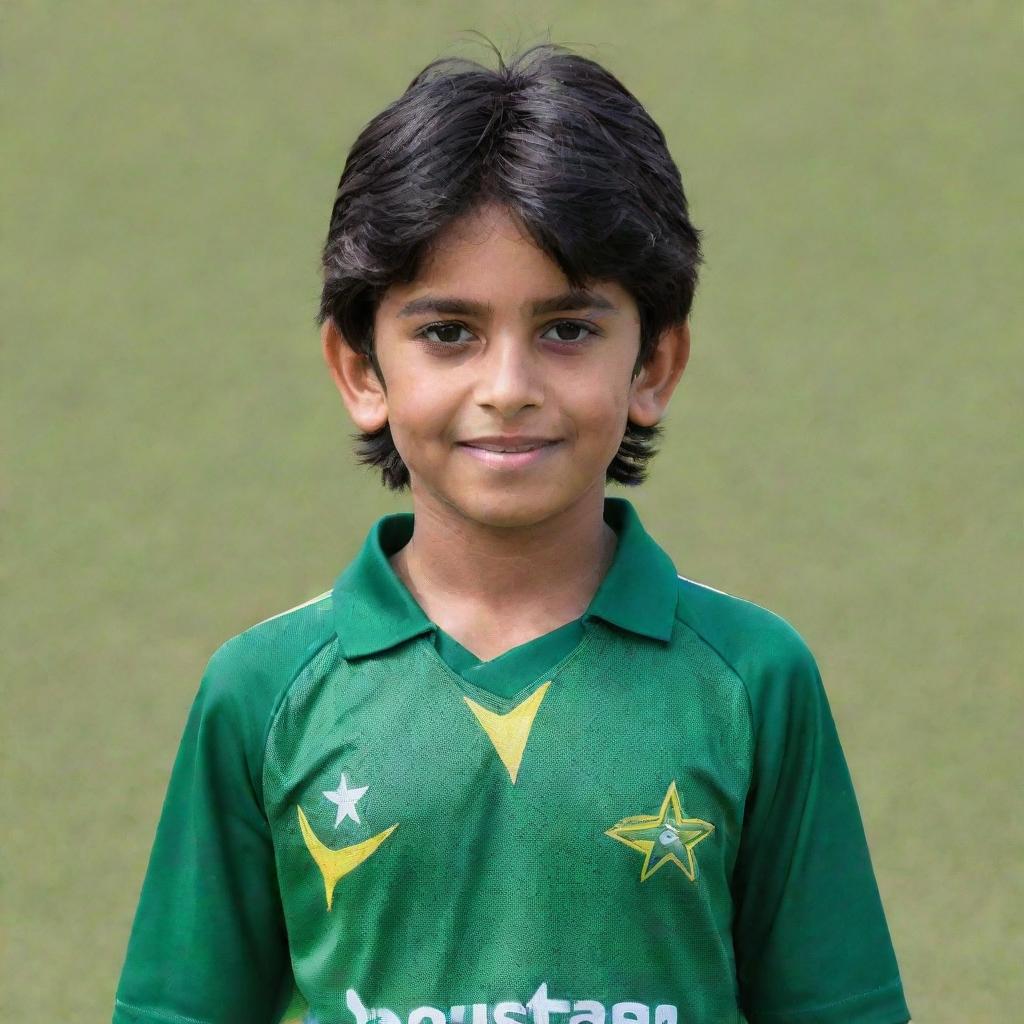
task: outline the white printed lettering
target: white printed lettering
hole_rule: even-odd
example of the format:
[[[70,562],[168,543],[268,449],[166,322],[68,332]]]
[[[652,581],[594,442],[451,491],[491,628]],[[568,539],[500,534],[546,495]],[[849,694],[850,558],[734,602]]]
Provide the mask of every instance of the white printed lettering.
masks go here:
[[[635,1002],[619,1002],[612,1007],[613,1015],[613,1024],[649,1024],[650,1009],[646,1004]]]

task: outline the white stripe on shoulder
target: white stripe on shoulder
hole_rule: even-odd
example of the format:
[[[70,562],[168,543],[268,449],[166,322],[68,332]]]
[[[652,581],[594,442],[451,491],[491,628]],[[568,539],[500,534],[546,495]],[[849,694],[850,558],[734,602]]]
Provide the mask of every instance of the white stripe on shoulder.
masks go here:
[[[746,598],[720,590],[711,586],[681,575],[677,573],[678,578],[702,588],[751,604],[759,608],[772,614],[776,614],[766,607]]]
[[[332,593],[331,589],[300,604],[271,616],[255,624],[257,626],[262,625],[273,620],[329,598]]]

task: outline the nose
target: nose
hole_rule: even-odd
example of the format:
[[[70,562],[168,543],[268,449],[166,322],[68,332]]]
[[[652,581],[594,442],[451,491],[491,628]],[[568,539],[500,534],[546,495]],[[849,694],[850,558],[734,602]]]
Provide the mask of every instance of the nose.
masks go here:
[[[522,337],[519,332],[508,331],[495,335],[478,361],[479,375],[475,391],[476,400],[479,405],[495,410],[505,417],[511,417],[525,407],[541,405],[544,397],[542,369],[529,338]]]

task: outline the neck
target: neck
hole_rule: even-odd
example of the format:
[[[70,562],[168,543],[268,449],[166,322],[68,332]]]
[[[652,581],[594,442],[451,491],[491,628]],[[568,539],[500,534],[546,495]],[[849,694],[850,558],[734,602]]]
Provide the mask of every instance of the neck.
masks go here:
[[[604,496],[603,487],[542,522],[520,527],[495,527],[452,513],[451,506],[414,496],[414,533],[407,545],[389,559],[393,568],[431,620],[466,646],[505,648],[545,633],[583,615],[614,557],[618,537],[603,518]]]

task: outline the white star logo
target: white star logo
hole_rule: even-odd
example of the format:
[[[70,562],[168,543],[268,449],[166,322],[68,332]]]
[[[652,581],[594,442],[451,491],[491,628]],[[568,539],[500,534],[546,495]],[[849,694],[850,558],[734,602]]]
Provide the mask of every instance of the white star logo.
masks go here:
[[[359,787],[350,789],[347,781],[346,774],[342,773],[338,789],[334,791],[323,791],[323,796],[337,806],[337,814],[334,828],[339,826],[344,818],[351,817],[356,823],[361,823],[356,807],[357,802],[367,790],[367,786]]]

